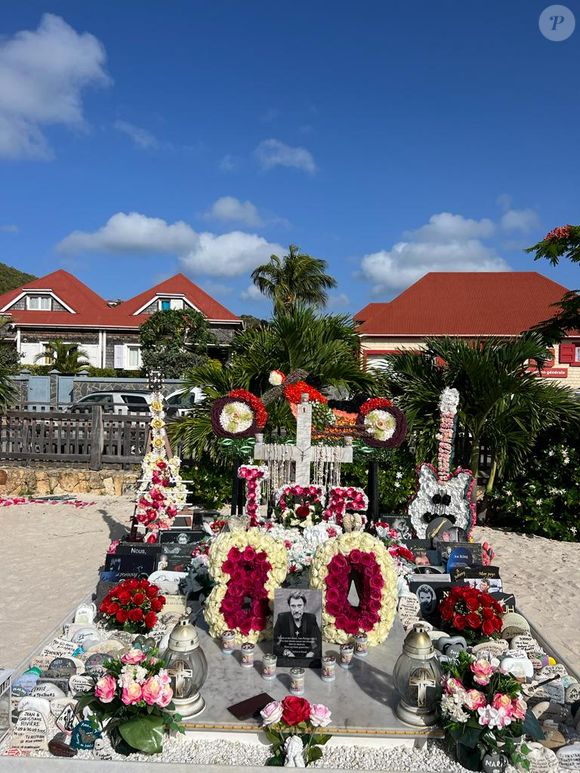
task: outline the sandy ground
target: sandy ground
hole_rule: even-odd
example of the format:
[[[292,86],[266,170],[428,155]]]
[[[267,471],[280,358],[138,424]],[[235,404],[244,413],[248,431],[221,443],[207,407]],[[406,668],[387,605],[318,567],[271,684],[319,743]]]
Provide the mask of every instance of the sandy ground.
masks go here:
[[[93,504],[83,509],[61,504],[55,505],[33,504],[0,508],[0,525],[2,537],[2,556],[0,563],[0,667],[14,667],[36,647],[79,601],[95,589],[101,564],[110,540],[119,538],[128,524],[133,507],[129,497],[91,497]],[[580,543],[564,543],[479,527],[476,533],[478,539],[493,544],[497,554],[494,563],[500,567],[505,590],[515,594],[520,609],[576,672],[580,674]]]

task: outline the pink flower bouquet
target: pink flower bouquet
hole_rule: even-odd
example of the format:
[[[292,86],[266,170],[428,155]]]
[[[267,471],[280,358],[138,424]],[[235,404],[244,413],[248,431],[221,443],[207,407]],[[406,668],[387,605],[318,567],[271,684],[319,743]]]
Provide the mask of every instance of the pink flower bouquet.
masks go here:
[[[91,709],[101,727],[109,735],[112,745],[118,753],[127,754],[138,752],[152,754],[161,752],[164,732],[171,729],[184,732],[183,727],[178,724],[179,715],[171,713],[173,693],[170,676],[164,666],[164,661],[155,656],[156,650],[145,651],[134,647],[120,657],[105,661],[106,673],[98,679],[92,691],[78,696],[77,711],[81,712],[86,706]]]
[[[292,736],[299,736],[303,745],[303,755],[306,765],[322,757],[322,751],[321,746],[327,743],[331,736],[321,731],[331,722],[331,711],[326,705],[309,703],[305,698],[289,695],[281,701],[271,701],[261,712],[262,720],[266,735],[273,745],[273,756],[266,762],[267,766],[284,766],[288,738]]]

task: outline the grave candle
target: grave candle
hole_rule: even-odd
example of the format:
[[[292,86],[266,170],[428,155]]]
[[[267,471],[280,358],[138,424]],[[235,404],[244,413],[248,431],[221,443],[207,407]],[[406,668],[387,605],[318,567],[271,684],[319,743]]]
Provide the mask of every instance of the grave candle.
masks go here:
[[[366,633],[362,633],[355,636],[355,656],[359,658],[365,658],[368,654],[368,637]]]
[[[235,645],[235,631],[231,630],[226,630],[222,635],[222,646],[224,654],[229,655],[234,651]]]
[[[351,662],[353,657],[354,651],[354,647],[352,643],[349,643],[340,645],[340,665],[342,668],[349,669],[351,666]]]
[[[242,656],[241,663],[242,667],[247,668],[252,668],[254,663],[254,658],[255,644],[248,642],[244,642],[241,646],[241,650]]]
[[[294,695],[301,695],[304,693],[305,669],[300,667],[293,667],[290,671],[290,692]]]
[[[267,680],[272,680],[275,678],[276,672],[277,656],[273,654],[267,653],[263,655],[262,668],[262,677]]]
[[[330,655],[322,658],[322,672],[321,677],[323,681],[327,682],[331,682],[335,680],[336,658],[335,656]]]

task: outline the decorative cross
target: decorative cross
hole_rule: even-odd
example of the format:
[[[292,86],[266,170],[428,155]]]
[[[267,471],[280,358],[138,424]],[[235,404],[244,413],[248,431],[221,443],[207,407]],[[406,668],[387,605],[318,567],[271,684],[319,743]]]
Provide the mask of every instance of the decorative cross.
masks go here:
[[[175,668],[170,668],[167,670],[169,675],[175,679],[175,693],[176,697],[184,697],[183,693],[185,686],[185,679],[193,677],[193,671],[185,667],[186,665],[183,660],[178,660]]]
[[[332,451],[332,461],[344,463],[352,463],[353,457],[352,437],[345,437],[345,446],[338,446],[312,445],[312,404],[308,401],[308,394],[301,394],[301,401],[297,407],[297,421],[296,444],[282,445],[287,451],[286,460],[295,462],[296,466],[295,483],[303,486],[310,485],[310,465],[319,461],[329,461],[328,451]],[[262,434],[257,434],[253,458],[266,461],[279,459],[274,449],[281,447],[276,444],[264,444]]]
[[[420,709],[426,707],[427,703],[427,687],[435,687],[437,683],[430,671],[425,668],[419,668],[412,673],[409,680],[409,685],[417,688],[418,692],[417,699],[417,705]]]

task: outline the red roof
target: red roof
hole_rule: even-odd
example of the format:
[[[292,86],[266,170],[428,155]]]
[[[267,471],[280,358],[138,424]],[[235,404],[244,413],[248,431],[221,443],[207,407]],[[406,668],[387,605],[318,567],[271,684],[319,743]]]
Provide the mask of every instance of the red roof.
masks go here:
[[[122,318],[126,319],[128,323],[139,325],[143,320],[136,322],[141,316],[133,316],[137,311],[154,299],[157,294],[164,295],[178,295],[185,296],[207,319],[217,321],[239,321],[239,318],[181,273],[179,273],[115,307],[115,312]]]
[[[363,335],[421,337],[443,335],[476,336],[506,336],[517,335],[553,315],[556,310],[550,306],[562,298],[567,288],[536,272],[433,272],[427,274],[390,302],[384,303],[370,303],[354,316],[361,323],[357,331]]]
[[[61,269],[38,279],[28,282],[19,288],[0,295],[0,309],[5,307],[28,289],[49,290],[76,313],[65,311],[45,311],[10,309],[6,311],[17,324],[37,327],[52,326],[118,328],[129,328],[138,329],[145,319],[142,315],[135,316],[134,312],[156,298],[156,293],[183,295],[211,321],[239,321],[236,316],[182,274],[177,275],[114,307],[110,307],[104,299],[67,271]]]

